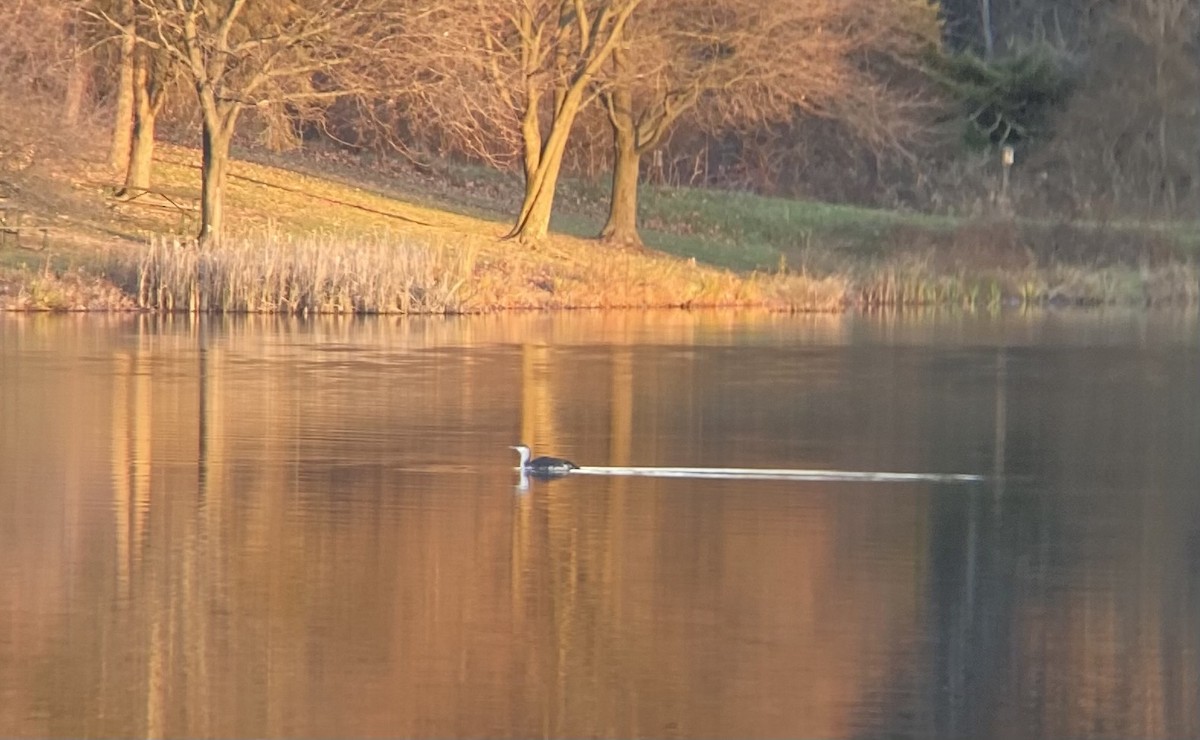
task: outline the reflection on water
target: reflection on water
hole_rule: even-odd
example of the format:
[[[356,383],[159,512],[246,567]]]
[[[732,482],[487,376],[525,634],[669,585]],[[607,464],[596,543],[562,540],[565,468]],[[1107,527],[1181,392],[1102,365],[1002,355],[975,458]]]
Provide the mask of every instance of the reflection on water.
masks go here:
[[[1200,353],[1195,316],[1067,313],[1004,317],[783,317],[760,314],[674,312],[458,319],[210,322],[136,317],[0,317],[0,735],[352,736],[1181,737],[1200,735]],[[573,477],[515,492],[513,442],[590,465],[797,468],[984,473],[986,485]]]

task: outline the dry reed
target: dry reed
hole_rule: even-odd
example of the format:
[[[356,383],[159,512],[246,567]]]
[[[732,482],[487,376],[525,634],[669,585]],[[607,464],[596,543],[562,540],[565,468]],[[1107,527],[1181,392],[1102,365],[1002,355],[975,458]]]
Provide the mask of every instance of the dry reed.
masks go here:
[[[330,313],[388,314],[401,313],[470,313],[516,308],[654,307],[758,305],[763,302],[756,284],[732,273],[665,256],[609,251],[573,251],[555,255],[465,237],[460,245],[418,243],[409,238],[398,243],[385,238],[314,236],[296,239],[267,232],[261,236],[227,239],[217,247],[205,248],[158,236],[141,253],[125,282],[142,308],[164,311],[307,314]]]
[[[325,313],[391,314],[410,313],[451,313],[464,311],[460,290],[472,277],[476,257],[474,249],[392,242],[385,237],[342,240],[325,234],[298,238],[268,234],[261,238],[228,238],[219,245],[205,248],[165,238],[154,238],[141,254],[136,266],[136,294],[139,307],[168,311],[310,314]]]
[[[865,306],[957,306],[965,309],[996,308],[1011,305],[1034,306],[1046,304],[1101,305],[1192,306],[1200,304],[1200,270],[1195,263],[1171,263],[1159,266],[1084,266],[1060,264],[1014,268],[961,268],[952,271],[940,270],[925,260],[910,258],[858,269],[854,280],[853,303]]]
[[[353,313],[363,314],[470,313],[516,308],[568,308],[765,306],[794,311],[839,311],[851,306],[955,306],[967,309],[1058,303],[1090,305],[1195,305],[1200,302],[1200,273],[1195,264],[1174,263],[1158,267],[1075,267],[1063,265],[945,269],[929,255],[908,254],[867,265],[852,261],[814,275],[806,271],[745,276],[662,255],[594,249],[530,250],[465,236],[458,244],[422,243],[411,238],[310,236],[299,238],[271,233],[226,240],[218,247],[202,249],[167,238],[155,238],[143,251],[124,282],[141,307],[154,310],[300,314]]]

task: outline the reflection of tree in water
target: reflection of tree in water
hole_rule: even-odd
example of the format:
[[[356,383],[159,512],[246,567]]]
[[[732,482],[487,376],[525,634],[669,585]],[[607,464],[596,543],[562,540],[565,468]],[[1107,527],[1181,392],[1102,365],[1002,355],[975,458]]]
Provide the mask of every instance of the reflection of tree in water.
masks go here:
[[[559,734],[579,733],[608,721],[616,734],[730,734],[786,734],[802,727],[813,735],[839,735],[849,725],[851,706],[880,680],[874,666],[890,641],[911,631],[915,607],[912,563],[902,558],[880,565],[886,574],[846,579],[845,543],[862,538],[911,552],[916,528],[895,524],[914,515],[911,505],[888,506],[889,518],[856,488],[850,505],[822,495],[819,485],[798,493],[785,483],[755,482],[756,491],[738,491],[739,482],[662,481],[638,481],[636,497],[613,488],[603,497],[585,486],[631,486],[628,479],[582,481],[570,478],[537,489],[536,495],[519,499],[523,550],[531,565],[524,569],[523,622],[554,638],[555,652],[544,654],[536,672],[553,686],[552,697],[536,697]],[[575,366],[581,360],[562,353],[554,375],[569,387],[591,389],[587,404],[572,404],[572,429],[585,430],[595,454],[642,464],[668,461],[703,462],[703,445],[731,438],[747,428],[785,429],[796,417],[776,396],[753,398],[724,388],[756,373],[738,348],[716,346],[674,351],[610,349],[610,362]],[[798,495],[817,497],[802,513],[776,508]],[[582,412],[580,407],[608,407],[604,416]],[[808,385],[810,395],[828,392],[827,384]],[[772,685],[772,689],[747,693],[750,686]],[[595,392],[610,387],[609,399]]]
[[[559,448],[560,440],[557,429],[555,385],[556,373],[553,366],[552,349],[546,345],[526,344],[521,348],[521,439],[515,441],[529,444],[536,454]]]
[[[920,732],[950,737],[995,735],[1008,729],[1026,736],[1194,736],[1200,729],[1197,707],[1197,627],[1189,621],[1200,585],[1184,522],[1200,522],[1200,505],[1190,493],[1198,476],[1194,451],[1200,443],[1191,410],[1200,402],[1200,392],[1154,381],[1187,371],[1193,362],[1184,356],[1131,359],[1115,351],[1071,352],[1055,358],[1052,351],[1012,351],[1006,394],[1008,482],[969,495],[948,491],[932,499],[928,636],[931,652],[928,676],[920,666],[895,678],[911,699],[897,703],[893,715],[915,723]],[[933,715],[924,720],[910,701],[933,708]]]
[[[736,436],[735,462],[757,450],[756,429],[780,433],[778,445],[842,467],[990,470],[999,439],[1010,477],[1006,489],[756,485],[568,478],[513,498],[510,451],[477,461],[481,438],[462,434],[470,420],[510,439],[526,358],[513,343],[477,354],[404,350],[386,362],[351,363],[341,350],[272,347],[213,333],[204,374],[210,401],[201,415],[196,335],[151,331],[154,346],[122,347],[100,382],[71,364],[71,381],[47,386],[69,398],[56,408],[6,382],[27,371],[9,365],[0,392],[30,440],[65,438],[78,457],[68,461],[32,440],[6,447],[44,462],[49,486],[63,477],[65,497],[24,497],[0,550],[20,567],[0,593],[47,619],[12,628],[24,651],[0,676],[15,692],[0,714],[11,727],[39,706],[50,711],[42,734],[282,734],[352,726],[357,734],[548,734],[687,734],[984,736],[989,735],[1195,735],[1198,577],[1197,500],[1177,493],[1195,482],[1199,430],[1185,426],[1200,389],[1170,381],[1191,363],[1169,352],[1149,352],[1137,363],[1097,351],[1073,365],[1058,351],[1013,349],[1002,375],[991,350],[830,348],[831,342],[756,352],[723,346],[550,348],[531,353],[528,369],[543,428],[559,432],[544,451],[580,454],[580,462],[679,463]],[[441,443],[478,466],[449,477],[422,467]],[[84,433],[62,436],[54,425],[69,417],[82,430],[113,430],[92,461]],[[772,370],[772,392],[739,381]],[[207,434],[203,476],[197,470],[201,417]],[[0,481],[22,485],[0,466]],[[38,675],[13,682],[34,664]]]

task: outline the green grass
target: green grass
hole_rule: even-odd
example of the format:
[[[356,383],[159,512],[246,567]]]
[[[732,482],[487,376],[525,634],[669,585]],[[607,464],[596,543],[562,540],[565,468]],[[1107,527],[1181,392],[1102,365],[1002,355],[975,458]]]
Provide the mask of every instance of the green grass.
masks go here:
[[[645,185],[640,188],[639,211],[640,234],[648,247],[664,253],[739,272],[786,270],[819,276],[864,274],[896,261],[910,261],[934,250],[943,263],[947,254],[959,255],[968,264],[983,252],[985,269],[1000,250],[1009,252],[1004,264],[1011,269],[1015,251],[1022,260],[1027,249],[1044,266],[1058,260],[1064,237],[1077,257],[1065,261],[1082,266],[1117,261],[1134,266],[1148,244],[1161,255],[1164,244],[1183,261],[1200,255],[1200,230],[1196,224],[1120,222],[1100,223],[1055,221],[1046,219],[989,220],[925,214],[761,196],[752,193]],[[364,187],[377,195],[493,223],[500,232],[508,226],[516,209],[521,183],[516,175],[491,169],[448,162],[437,163],[433,176],[421,178],[402,168],[388,179],[344,161],[331,169],[336,180]],[[600,231],[607,213],[608,179],[565,178],[561,179],[551,226],[553,232],[590,240]]]
[[[886,256],[894,245],[893,232],[899,227],[942,233],[952,231],[961,221],[953,218],[761,196],[743,192],[645,185],[640,188],[639,211],[640,232],[647,246],[665,253],[739,271],[773,270],[805,251],[819,250],[853,259]],[[448,211],[505,226],[512,221],[522,184],[516,175],[483,167],[439,162],[435,178],[418,179],[402,169],[398,176],[387,178],[344,162],[335,162],[320,173],[292,157],[259,157],[254,160],[297,168],[305,174],[363,188],[385,198],[396,198],[424,208]],[[606,179],[592,180],[567,177],[560,180],[551,226],[554,232],[588,239],[599,233],[607,214],[609,185]]]
[[[954,219],[814,202],[760,196],[748,193],[677,188],[648,187],[643,189],[641,216],[648,228],[697,237],[697,242],[717,243],[733,248],[726,258],[734,262],[726,266],[742,269],[769,268],[778,263],[780,256],[812,248],[837,251],[858,257],[881,256],[887,253],[890,233],[899,225],[934,231],[946,231],[958,225]]]

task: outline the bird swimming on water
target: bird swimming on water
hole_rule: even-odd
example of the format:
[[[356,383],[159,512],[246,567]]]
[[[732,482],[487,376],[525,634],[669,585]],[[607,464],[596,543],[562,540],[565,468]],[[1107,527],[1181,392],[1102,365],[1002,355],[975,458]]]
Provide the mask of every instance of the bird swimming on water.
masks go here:
[[[555,477],[567,475],[571,470],[579,469],[577,465],[567,459],[545,456],[541,456],[531,459],[531,451],[529,447],[523,444],[510,447],[519,453],[520,457],[519,468],[525,473],[538,477]]]

